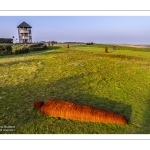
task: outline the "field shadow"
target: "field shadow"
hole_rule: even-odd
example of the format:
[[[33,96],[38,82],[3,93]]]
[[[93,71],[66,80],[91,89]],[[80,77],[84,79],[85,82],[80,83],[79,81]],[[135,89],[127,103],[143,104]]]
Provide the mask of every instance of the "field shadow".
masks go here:
[[[2,91],[5,95],[4,91],[7,91],[7,93],[11,93],[7,99],[8,102],[0,102],[1,107],[3,108],[0,112],[4,114],[2,118],[0,118],[2,124],[9,125],[9,124],[14,125],[24,125],[31,122],[39,118],[43,118],[44,119],[40,113],[33,108],[34,102],[34,101],[38,99],[42,101],[46,101],[50,99],[66,100],[67,101],[77,103],[77,104],[91,106],[95,108],[111,111],[117,113],[126,117],[128,121],[129,122],[130,122],[130,118],[132,114],[132,109],[131,105],[128,105],[124,103],[118,101],[103,97],[94,95],[95,94],[88,93],[87,89],[84,86],[81,82],[82,78],[83,78],[83,74],[80,75],[63,78],[54,82],[51,82],[47,83],[44,87],[40,89],[40,85],[37,85],[40,91],[34,89],[34,86],[32,82],[29,82],[27,86],[22,84],[14,86],[6,87],[3,88]],[[21,90],[20,92],[19,88],[23,88],[22,92]],[[11,98],[11,94],[16,96],[12,97]],[[25,90],[25,86],[27,87]]]
[[[129,123],[130,121],[131,115],[132,113],[132,109],[131,105],[130,105],[107,98],[88,93],[88,92],[80,82],[82,79],[83,75],[79,75],[81,76],[74,76],[61,79],[54,82],[51,82],[49,85],[48,83],[46,89],[51,89],[47,93],[45,97],[46,98],[45,101],[49,99],[58,99],[62,100],[62,99],[67,101],[76,103],[78,104],[91,106],[95,108],[111,111],[122,115],[126,117]]]

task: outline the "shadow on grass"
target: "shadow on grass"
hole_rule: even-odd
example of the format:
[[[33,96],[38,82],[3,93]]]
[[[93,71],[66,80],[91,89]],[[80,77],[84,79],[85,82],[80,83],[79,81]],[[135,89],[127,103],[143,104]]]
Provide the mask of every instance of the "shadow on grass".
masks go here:
[[[36,122],[39,118],[43,118],[43,120],[44,120],[43,116],[37,111],[33,109],[33,107],[34,101],[38,99],[46,101],[46,100],[56,98],[54,99],[64,100],[76,103],[78,104],[91,106],[100,109],[111,111],[122,115],[126,117],[129,122],[130,122],[130,118],[132,113],[132,109],[131,106],[114,100],[109,99],[104,97],[98,96],[88,93],[88,91],[81,82],[83,75],[78,75],[80,76],[73,76],[61,79],[54,82],[50,82],[42,87],[39,83],[37,84],[31,81],[26,84],[22,84],[3,88],[0,92],[5,94],[4,96],[6,95],[5,91],[6,92],[8,93],[7,97],[7,101],[0,101],[1,108],[0,113],[1,115],[0,120],[2,125],[14,125],[19,128],[18,126],[23,126],[31,122]]]
[[[82,79],[83,75],[79,75],[81,76],[74,76],[66,78],[61,79],[54,82],[52,82],[49,84],[47,84],[45,91],[47,90],[49,91],[45,98],[47,99],[45,100],[52,99],[62,99],[68,101],[73,102],[78,104],[91,106],[96,108],[111,111],[120,114],[126,117],[129,123],[132,112],[132,110],[131,105],[129,105],[119,102],[118,101],[109,99],[104,97],[98,96],[88,93],[87,86],[85,89],[84,86],[80,82]]]

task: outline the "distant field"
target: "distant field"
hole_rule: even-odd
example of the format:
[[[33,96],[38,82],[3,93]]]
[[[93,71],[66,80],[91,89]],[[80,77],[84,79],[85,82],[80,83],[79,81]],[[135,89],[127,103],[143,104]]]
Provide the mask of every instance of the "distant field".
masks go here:
[[[127,44],[121,44],[117,46],[123,46],[136,48],[150,48],[150,45],[139,45]]]
[[[150,48],[140,48],[121,46],[117,46],[116,50],[112,50],[112,45],[87,45],[73,44],[68,49],[65,44],[58,44],[46,50],[37,51],[24,54],[14,55],[0,56],[0,124],[1,128],[5,126],[16,126],[12,131],[0,131],[0,133],[5,134],[13,133],[22,134],[84,134],[150,134],[150,52]],[[97,108],[109,110],[123,115],[128,119],[129,123],[126,125],[119,125],[98,123],[75,121],[73,120],[56,118],[48,116],[44,116],[39,112],[33,109],[33,102],[38,99],[45,101],[52,98],[61,99],[80,104],[92,106]],[[108,47],[108,53],[104,53],[105,47]]]

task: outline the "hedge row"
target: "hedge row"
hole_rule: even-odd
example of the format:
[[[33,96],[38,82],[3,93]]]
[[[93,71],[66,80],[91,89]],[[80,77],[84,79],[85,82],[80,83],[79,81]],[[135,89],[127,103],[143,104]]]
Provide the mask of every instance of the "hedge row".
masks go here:
[[[86,45],[93,45],[95,43],[92,42],[90,43],[86,43]]]
[[[29,49],[27,48],[25,49],[14,50],[14,54],[19,54],[28,53],[29,51]]]
[[[24,45],[22,44],[17,44],[10,46],[12,45],[0,45],[0,55],[11,54],[19,54],[28,53],[30,51],[34,51],[46,49],[48,47],[44,44],[39,43],[37,44]]]
[[[47,46],[46,45],[41,43],[36,43],[38,44],[33,44],[28,46],[28,47],[30,51],[34,51],[41,50],[47,48]]]

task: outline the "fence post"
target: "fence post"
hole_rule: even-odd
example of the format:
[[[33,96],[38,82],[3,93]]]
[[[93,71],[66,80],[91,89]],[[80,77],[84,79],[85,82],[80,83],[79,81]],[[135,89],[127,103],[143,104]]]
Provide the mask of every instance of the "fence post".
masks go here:
[[[113,50],[116,50],[116,46],[117,45],[113,46]]]

